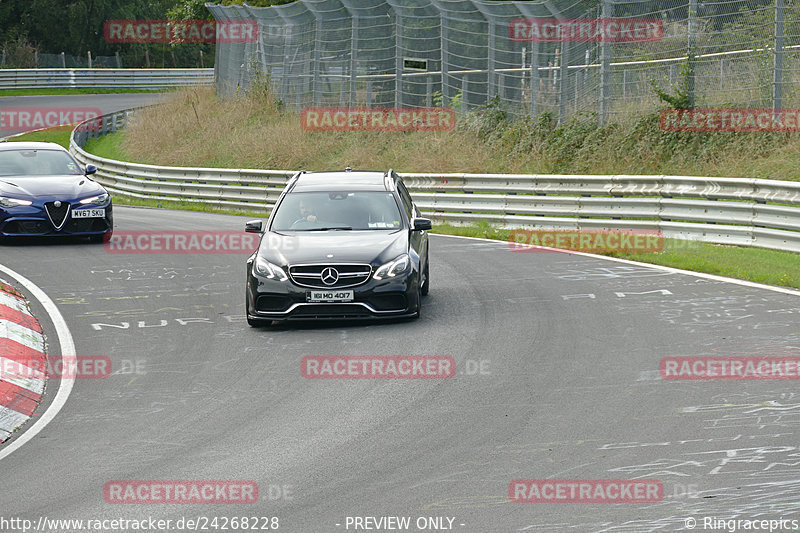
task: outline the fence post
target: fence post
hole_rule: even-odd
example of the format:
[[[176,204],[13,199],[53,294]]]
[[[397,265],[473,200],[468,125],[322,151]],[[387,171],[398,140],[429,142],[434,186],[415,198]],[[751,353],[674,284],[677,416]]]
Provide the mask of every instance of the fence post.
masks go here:
[[[350,86],[349,105],[351,108],[356,106],[357,88],[357,77],[358,57],[357,53],[358,47],[358,40],[359,18],[358,16],[352,16],[351,40],[350,61]]]
[[[496,92],[496,88],[494,84],[495,60],[496,35],[494,21],[487,17],[488,31],[488,47],[487,70],[487,80],[488,84],[487,91],[487,102],[493,98]]]
[[[468,74],[464,74],[462,78],[461,91],[461,108],[464,112],[468,110]]]
[[[280,98],[285,101],[289,99],[290,79],[290,75],[291,67],[289,55],[290,43],[293,45],[294,32],[293,27],[288,25],[283,28],[283,46],[281,47],[282,61],[282,76],[280,86]],[[301,89],[298,86],[298,91]]]
[[[433,85],[433,81],[431,76],[426,76],[426,107],[432,107],[432,99]]]
[[[92,67],[92,58],[91,51],[89,51],[87,52],[88,60],[88,68],[91,69]]]
[[[538,99],[540,86],[539,73],[539,41],[535,41],[531,43],[530,81],[530,105],[529,112],[531,117],[535,117],[538,112]]]
[[[566,120],[566,114],[568,95],[569,84],[568,71],[568,64],[569,64],[567,43],[563,42],[562,41],[561,46],[559,72],[560,70],[559,81],[559,124],[563,124]]]
[[[772,105],[773,111],[779,111],[782,107],[783,62],[784,21],[785,7],[784,0],[776,0],[775,21],[775,50],[774,65]]]
[[[687,80],[688,106],[693,109],[695,102],[695,60],[696,46],[697,24],[697,0],[690,0],[688,16],[688,26],[687,31],[688,35],[687,50],[688,65]]]
[[[623,99],[627,99],[629,96],[630,72],[627,68],[623,72]]]
[[[313,75],[312,101],[314,106],[320,106],[321,102],[321,73],[320,71],[322,67],[321,62],[321,55],[322,41],[321,37],[322,29],[322,23],[318,14],[315,13],[316,20],[315,27],[315,42],[314,46],[312,71]]]
[[[372,80],[367,80],[366,85],[366,106],[371,108],[372,104]]]
[[[447,43],[448,36],[445,12],[440,11],[441,51],[440,49],[441,57],[441,81],[442,107],[447,107],[449,103],[448,92],[449,61],[448,42]]]
[[[610,43],[604,40],[600,46],[600,61],[601,65],[600,82],[600,90],[601,94],[600,101],[600,107],[598,116],[599,126],[604,125],[608,120],[610,97]],[[601,19],[602,23],[613,15],[613,6],[610,0],[603,0],[602,6]]]
[[[404,66],[403,62],[402,39],[402,19],[397,13],[395,16],[395,51],[396,55],[395,62],[395,108],[399,108],[403,106],[403,80],[402,75]]]

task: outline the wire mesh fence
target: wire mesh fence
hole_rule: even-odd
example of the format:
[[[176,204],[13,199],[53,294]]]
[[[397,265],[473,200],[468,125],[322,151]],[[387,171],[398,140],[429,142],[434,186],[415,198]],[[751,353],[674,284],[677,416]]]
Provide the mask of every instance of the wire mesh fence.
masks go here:
[[[260,39],[247,43],[218,43],[215,67],[218,93],[228,96],[258,81],[269,82],[284,103],[299,108],[313,106],[419,107],[446,106],[462,111],[494,101],[510,113],[535,116],[546,111],[562,121],[578,115],[595,117],[601,122],[624,120],[663,105],[657,90],[697,106],[783,108],[798,105],[800,76],[800,7],[792,0],[534,0],[530,1],[450,0],[301,0],[287,5],[266,7],[206,4],[217,20],[257,20]]]

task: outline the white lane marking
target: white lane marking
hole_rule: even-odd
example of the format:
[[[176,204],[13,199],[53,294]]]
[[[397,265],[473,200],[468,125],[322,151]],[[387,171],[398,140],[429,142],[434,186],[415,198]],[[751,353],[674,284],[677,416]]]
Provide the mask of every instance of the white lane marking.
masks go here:
[[[534,245],[516,244],[515,242],[514,246],[526,246],[532,248],[536,248],[558,252],[584,256],[592,258],[645,267],[661,270],[668,273],[689,275],[696,277],[754,288],[763,289],[795,296],[800,296],[800,290],[773,286],[764,284],[704,273],[689,271],[660,265],[645,263],[584,252],[552,248]],[[445,237],[485,241],[503,242],[490,239],[473,237],[438,234],[430,234],[439,237]]]
[[[74,341],[64,318],[51,298],[35,284],[23,276],[3,265],[0,265],[0,271],[13,278],[35,297],[44,308],[55,328],[61,349],[62,368],[72,368],[77,362]],[[75,378],[67,376],[62,378],[56,395],[46,411],[36,418],[35,422],[18,438],[0,450],[0,461],[32,439],[52,421],[65,404],[74,385]]]
[[[6,319],[0,318],[0,337],[7,338],[25,346],[40,352],[44,352],[44,338],[42,334]]]
[[[45,374],[17,361],[0,356],[0,380],[11,383],[39,394],[43,394],[44,390],[44,386]]]

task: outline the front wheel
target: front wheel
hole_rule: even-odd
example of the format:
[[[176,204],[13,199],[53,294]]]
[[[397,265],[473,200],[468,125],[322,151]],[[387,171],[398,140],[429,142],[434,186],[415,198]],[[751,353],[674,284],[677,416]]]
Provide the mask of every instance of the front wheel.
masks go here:
[[[424,271],[424,285],[422,285],[420,293],[423,297],[424,296],[428,295],[430,287],[429,261],[430,260],[426,261],[426,265]]]

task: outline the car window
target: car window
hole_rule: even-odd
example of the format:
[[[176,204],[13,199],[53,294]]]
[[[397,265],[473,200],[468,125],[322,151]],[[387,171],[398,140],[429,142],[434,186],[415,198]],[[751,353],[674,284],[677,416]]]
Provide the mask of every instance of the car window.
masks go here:
[[[403,205],[408,217],[409,221],[414,218],[413,205],[410,195],[402,182],[399,179],[397,182],[398,189]]]
[[[0,155],[0,176],[40,176],[63,175],[81,175],[83,172],[68,153],[57,150],[1,150]]]
[[[336,192],[323,192],[291,193],[286,195],[276,210],[271,227],[272,231],[308,231],[327,227],[357,230],[377,230],[398,229],[402,226],[400,212],[392,193],[380,191],[358,191],[352,192],[338,191]]]

